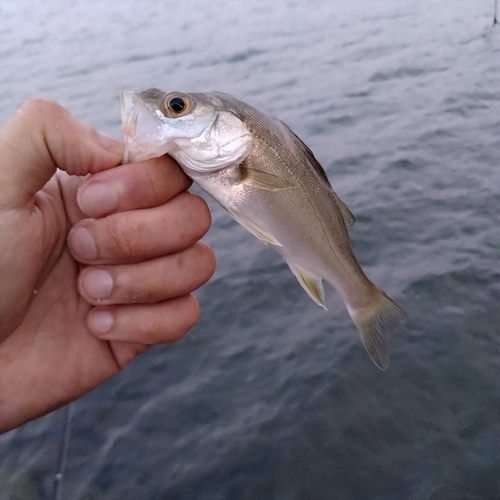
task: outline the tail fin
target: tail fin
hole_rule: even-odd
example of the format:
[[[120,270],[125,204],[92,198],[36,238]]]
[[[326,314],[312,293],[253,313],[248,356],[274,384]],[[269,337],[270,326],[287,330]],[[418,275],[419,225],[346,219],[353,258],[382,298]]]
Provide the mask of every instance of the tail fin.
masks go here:
[[[389,357],[388,340],[391,334],[399,330],[407,321],[407,314],[380,289],[378,293],[374,299],[369,305],[357,310],[350,309],[349,312],[360,334],[365,348],[372,360],[380,369],[384,370],[388,367],[389,361]]]

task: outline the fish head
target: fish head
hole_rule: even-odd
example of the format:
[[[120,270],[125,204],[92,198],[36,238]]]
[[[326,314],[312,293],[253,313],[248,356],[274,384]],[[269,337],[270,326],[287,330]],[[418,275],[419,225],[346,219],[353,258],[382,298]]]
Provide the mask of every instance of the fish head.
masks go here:
[[[149,89],[142,92],[122,91],[120,95],[122,126],[126,144],[124,162],[141,161],[168,153],[177,160],[184,170],[193,170],[197,172],[211,172],[242,161],[251,149],[252,136],[245,123],[232,112],[225,108],[224,104],[215,94],[203,93],[165,92],[158,89]]]

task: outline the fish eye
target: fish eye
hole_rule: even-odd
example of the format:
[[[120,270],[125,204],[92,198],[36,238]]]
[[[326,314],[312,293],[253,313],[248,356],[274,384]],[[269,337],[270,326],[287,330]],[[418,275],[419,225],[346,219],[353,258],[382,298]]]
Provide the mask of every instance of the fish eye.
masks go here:
[[[165,97],[164,102],[164,110],[166,114],[172,117],[177,117],[187,113],[191,108],[191,103],[188,96],[173,95],[171,94]]]
[[[168,105],[170,109],[176,113],[179,113],[183,111],[185,107],[185,103],[183,99],[179,97],[174,97],[169,101]]]

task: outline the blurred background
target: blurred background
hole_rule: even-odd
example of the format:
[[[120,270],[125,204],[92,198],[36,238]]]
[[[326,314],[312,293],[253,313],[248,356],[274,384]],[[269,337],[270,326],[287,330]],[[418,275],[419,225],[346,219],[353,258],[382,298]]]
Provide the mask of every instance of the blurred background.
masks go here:
[[[312,303],[280,257],[240,227],[219,207],[209,200],[215,223],[205,239],[215,250],[219,264],[214,279],[197,293],[202,309],[201,321],[181,342],[153,348],[116,377],[73,404],[73,416],[61,499],[289,500],[499,499],[500,491],[500,26],[493,27],[493,0],[325,0],[268,0],[112,1],[0,1],[0,125],[29,98],[41,95],[57,100],[79,118],[120,138],[119,89],[214,90],[229,92],[283,119],[310,146],[328,174],[333,186],[358,219],[351,232],[353,248],[369,277],[407,310],[411,320],[406,330],[393,338],[390,370],[380,372],[369,359],[339,296],[327,287],[328,313]],[[0,500],[50,499],[63,418],[61,410],[0,436]]]

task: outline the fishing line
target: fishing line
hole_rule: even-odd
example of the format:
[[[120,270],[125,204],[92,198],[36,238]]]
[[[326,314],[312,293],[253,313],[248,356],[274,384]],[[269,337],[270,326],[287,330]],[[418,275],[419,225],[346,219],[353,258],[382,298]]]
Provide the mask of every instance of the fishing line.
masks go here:
[[[50,500],[59,500],[60,497],[61,485],[63,479],[69,442],[71,421],[73,410],[73,405],[70,403],[60,410],[62,423],[61,428],[56,466],[53,479],[53,488]]]

